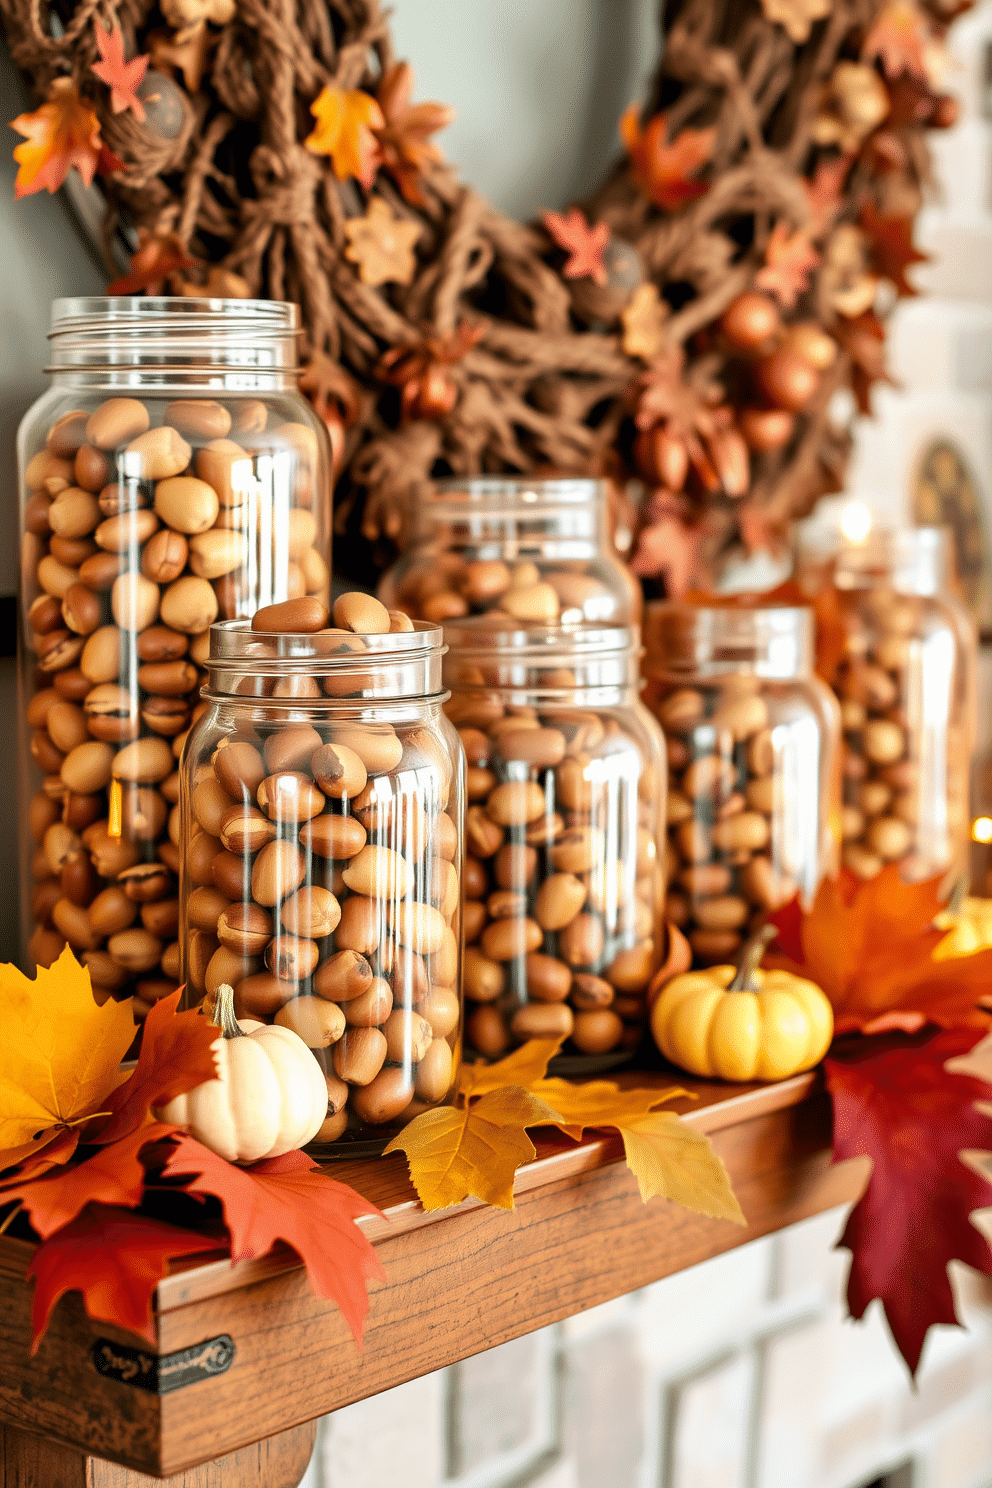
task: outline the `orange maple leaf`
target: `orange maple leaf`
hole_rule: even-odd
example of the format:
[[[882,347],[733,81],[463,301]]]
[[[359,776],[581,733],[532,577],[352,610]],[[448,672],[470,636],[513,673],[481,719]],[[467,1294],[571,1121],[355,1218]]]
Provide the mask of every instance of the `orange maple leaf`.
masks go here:
[[[905,271],[910,265],[929,261],[929,255],[919,252],[912,243],[913,218],[908,216],[880,214],[869,201],[861,212],[861,225],[871,241],[875,266],[878,272],[893,283],[900,296],[914,296],[919,292],[906,280]]]
[[[174,233],[155,234],[146,229],[139,229],[139,248],[132,257],[128,273],[111,282],[107,292],[111,295],[131,295],[147,289],[156,294],[163,282],[179,270],[197,267],[201,261],[190,255],[178,237]]]
[[[46,189],[52,194],[60,188],[71,168],[77,169],[86,186],[90,185],[98,168],[103,148],[98,118],[90,105],[81,98],[77,86],[65,77],[53,81],[48,101],[32,112],[19,115],[10,126],[25,138],[25,142],[15,147],[13,157],[19,166],[15,184],[15,197],[19,198]]]
[[[427,102],[416,105],[409,103],[413,85],[413,71],[405,60],[385,71],[376,94],[385,120],[384,126],[373,128],[381,150],[381,165],[393,176],[405,200],[412,205],[423,205],[424,198],[418,180],[429,165],[441,162],[444,156],[438,146],[431,142],[430,136],[447,126],[454,117],[454,110],[438,102]]]
[[[682,130],[671,143],[667,139],[667,113],[658,113],[641,129],[638,105],[631,105],[624,114],[619,125],[621,137],[628,151],[634,176],[650,200],[667,211],[675,212],[707,192],[709,184],[692,178],[710,160],[717,133],[717,127]]]
[[[946,907],[940,895],[941,876],[917,884],[902,881],[898,864],[889,864],[871,880],[861,881],[845,868],[838,877],[824,880],[808,913],[794,900],[770,918],[780,933],[764,963],[797,971],[821,987],[834,1006],[836,1034],[854,1031],[869,1033],[898,1029],[913,1033],[928,1022],[944,1027],[987,1028],[990,1016],[977,1005],[992,990],[992,948],[964,957],[935,961],[932,954],[947,932],[933,927],[936,916]]]
[[[149,61],[148,56],[138,56],[128,63],[124,58],[122,34],[119,27],[105,32],[98,22],[94,23],[94,33],[101,56],[101,61],[91,65],[91,72],[111,89],[111,111],[116,114],[130,109],[141,123],[145,118],[145,107],[135,91],[144,77]]]
[[[863,61],[880,61],[885,75],[891,79],[907,73],[924,81],[928,80],[926,53],[930,43],[929,26],[925,16],[914,0],[894,0],[880,11],[866,35],[862,51]]]
[[[822,161],[818,164],[812,180],[805,179],[801,182],[810,212],[808,231],[811,238],[821,237],[832,224],[841,206],[844,183],[854,157],[847,155],[842,155],[833,161]]]
[[[590,227],[581,211],[573,207],[566,215],[546,210],[541,216],[546,230],[557,246],[570,255],[561,271],[565,278],[590,278],[598,285],[606,284],[607,272],[602,257],[610,237],[609,227],[602,222]]]
[[[386,122],[378,102],[369,94],[359,89],[343,89],[328,84],[310,105],[310,112],[318,121],[317,126],[303,143],[311,153],[331,156],[335,176],[340,180],[355,177],[366,190],[370,191],[382,153],[372,129],[384,129]]]
[[[766,263],[758,272],[755,282],[757,287],[773,293],[785,308],[793,308],[800,295],[810,287],[809,276],[820,263],[820,256],[812,246],[807,232],[802,229],[792,232],[786,223],[780,221],[773,230],[766,249]]]

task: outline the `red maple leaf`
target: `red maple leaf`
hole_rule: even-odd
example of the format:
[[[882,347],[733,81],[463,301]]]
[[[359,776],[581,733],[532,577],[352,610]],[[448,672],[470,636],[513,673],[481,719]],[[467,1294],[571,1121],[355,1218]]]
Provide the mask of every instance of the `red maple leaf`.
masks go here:
[[[893,382],[886,369],[884,324],[872,309],[854,318],[840,318],[833,328],[833,333],[850,356],[852,364],[852,386],[861,414],[871,415],[871,390],[876,381]]]
[[[111,283],[107,292],[112,295],[131,295],[146,289],[156,294],[165,280],[178,271],[199,266],[201,261],[191,256],[178,237],[174,233],[154,234],[145,229],[139,229],[139,248],[132,257],[129,272]]]
[[[140,1153],[144,1147],[177,1130],[174,1126],[152,1123],[105,1147],[83,1162],[62,1167],[41,1177],[6,1187],[3,1193],[3,1202],[20,1200],[36,1233],[45,1239],[70,1222],[91,1202],[133,1208],[140,1204],[144,1193],[145,1169],[140,1160]]]
[[[139,56],[129,62],[125,61],[123,49],[123,37],[119,27],[105,32],[98,22],[94,22],[94,33],[102,61],[92,64],[91,70],[111,91],[111,111],[116,114],[131,109],[140,123],[145,119],[145,108],[135,91],[144,77],[149,61],[148,56]]]
[[[163,1106],[175,1096],[188,1092],[203,1082],[217,1078],[213,1045],[221,1037],[220,1030],[197,1011],[175,1012],[181,993],[180,989],[152,1005],[145,1021],[138,1063],[130,1078],[114,1091],[108,1103],[113,1114],[109,1123],[94,1140],[102,1144],[119,1141],[147,1124],[151,1108]]]
[[[921,253],[912,244],[913,217],[879,214],[869,201],[861,212],[861,225],[871,240],[875,266],[880,274],[891,280],[900,296],[914,296],[919,292],[906,280],[905,271],[910,265],[929,261],[929,255]]]
[[[601,222],[591,227],[577,208],[572,208],[566,215],[546,210],[542,215],[542,220],[549,235],[555,243],[569,255],[561,273],[567,278],[590,278],[598,285],[606,284],[607,272],[602,257],[610,237],[609,226]]]
[[[82,1291],[86,1313],[90,1318],[123,1327],[155,1343],[152,1301],[157,1283],[167,1274],[171,1258],[217,1250],[217,1244],[208,1238],[117,1207],[90,1203],[75,1219],[37,1247],[26,1274],[36,1282],[32,1310],[32,1356],[37,1352],[54,1306],[65,1293],[74,1290]]]
[[[930,28],[926,16],[913,0],[892,0],[879,13],[866,35],[862,50],[862,59],[868,63],[879,59],[886,77],[895,78],[907,73],[924,81],[928,78],[926,59]]]
[[[766,249],[766,264],[758,271],[755,282],[757,287],[773,293],[785,308],[793,308],[801,294],[809,288],[809,276],[820,263],[820,256],[812,246],[807,232],[803,230],[790,231],[788,224],[780,221],[773,230]]]
[[[843,155],[832,161],[822,161],[818,164],[812,180],[803,180],[802,184],[810,214],[808,229],[811,238],[820,238],[832,224],[842,205],[844,183],[853,160],[851,155]]]
[[[454,116],[454,110],[437,102],[410,104],[414,78],[409,63],[404,61],[394,65],[383,74],[376,95],[384,118],[384,125],[371,127],[379,144],[382,167],[391,173],[405,200],[416,207],[426,202],[419,181],[430,165],[443,161],[441,149],[431,141],[431,136],[447,126]]]
[[[38,1142],[25,1143],[21,1148],[8,1149],[6,1165],[0,1180],[0,1191],[11,1185],[27,1181],[59,1165],[68,1163],[74,1154],[79,1142],[80,1127],[68,1128],[51,1127],[42,1135],[48,1139],[41,1147]]]
[[[215,1195],[222,1203],[234,1261],[264,1256],[280,1241],[293,1248],[305,1266],[315,1294],[335,1300],[358,1343],[368,1307],[366,1281],[386,1277],[372,1245],[354,1222],[361,1215],[379,1215],[377,1208],[345,1185],[329,1178],[307,1155],[297,1151],[245,1168],[233,1167],[189,1136],[181,1136],[162,1170],[166,1176],[194,1177],[185,1187],[189,1193]]]
[[[667,211],[675,212],[707,192],[709,184],[692,178],[710,160],[717,135],[717,127],[682,130],[671,143],[667,138],[667,114],[656,114],[642,130],[637,105],[631,105],[620,120],[620,134],[629,154],[634,177],[650,200]]]
[[[897,1028],[913,1033],[929,1022],[945,1027],[988,1028],[989,1016],[977,1006],[992,986],[992,949],[955,959],[934,961],[931,954],[947,932],[932,927],[935,918],[946,906],[940,895],[941,876],[918,883],[903,882],[896,862],[864,882],[844,868],[836,878],[824,879],[808,913],[794,900],[770,917],[780,934],[765,962],[799,972],[820,986],[834,1006],[836,1032],[880,1032]]]
[[[660,577],[664,579],[666,596],[670,598],[681,597],[687,592],[696,574],[700,533],[686,522],[688,509],[684,500],[666,491],[654,491],[645,503],[630,565],[632,572],[641,577]]]
[[[976,1110],[975,1101],[990,1098],[992,1086],[972,1076],[946,1071],[947,1061],[970,1050],[977,1040],[974,1029],[954,1029],[880,1048],[861,1042],[826,1062],[826,1076],[834,1111],[833,1161],[864,1155],[872,1157],[872,1172],[866,1191],[852,1211],[839,1244],[853,1253],[846,1297],[851,1315],[860,1320],[872,1299],[881,1299],[894,1340],[914,1376],[928,1329],[935,1324],[956,1324],[957,1318],[946,1265],[954,1258],[992,1276],[992,1249],[968,1218],[975,1210],[992,1204],[992,1185],[959,1158],[962,1151],[992,1148],[992,1119]]]

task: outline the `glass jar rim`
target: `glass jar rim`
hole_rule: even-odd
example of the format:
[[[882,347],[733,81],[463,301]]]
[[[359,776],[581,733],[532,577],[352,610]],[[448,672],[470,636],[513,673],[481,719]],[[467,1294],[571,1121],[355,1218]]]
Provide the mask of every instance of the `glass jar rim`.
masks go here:
[[[293,302],[210,297],[162,296],[107,296],[59,297],[52,302],[49,338],[113,330],[145,329],[168,320],[175,324],[178,318],[184,330],[195,331],[200,323],[214,329],[219,321],[257,333],[283,336],[301,333],[300,308]]]
[[[419,503],[417,527],[421,533],[444,521],[454,524],[482,521],[543,521],[558,513],[598,520],[604,505],[605,482],[597,478],[585,477],[466,476],[438,479]]]
[[[494,628],[489,616],[450,621],[443,627],[447,652],[452,660],[471,660],[511,656],[522,663],[544,667],[592,660],[599,656],[639,656],[641,649],[640,629],[637,625],[615,627],[587,625],[563,626],[528,625],[518,621],[504,628]]]
[[[749,672],[765,677],[783,679],[800,676],[813,670],[814,614],[809,606],[776,605],[694,604],[671,600],[650,602],[645,608],[646,674],[654,676],[703,670],[713,675],[721,672]]]
[[[890,578],[894,588],[917,594],[933,594],[941,591],[950,575],[953,562],[953,536],[948,526],[874,527],[861,542],[842,541],[833,556],[834,578],[838,588],[862,587],[881,578]]]

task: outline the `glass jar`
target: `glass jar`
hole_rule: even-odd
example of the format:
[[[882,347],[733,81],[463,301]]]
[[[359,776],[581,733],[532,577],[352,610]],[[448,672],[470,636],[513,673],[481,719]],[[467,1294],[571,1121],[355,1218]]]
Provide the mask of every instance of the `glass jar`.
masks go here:
[[[976,637],[969,613],[953,596],[953,558],[949,531],[939,527],[872,532],[863,543],[843,545],[826,568],[826,583],[834,588],[830,606],[819,605],[821,668],[827,671],[840,703],[844,742],[842,862],[860,878],[872,878],[887,862],[898,861],[904,879],[921,880],[948,873],[947,891],[968,869],[970,756],[974,735]]]
[[[225,983],[233,986],[236,1015],[289,1026],[313,1049],[327,1077],[328,1115],[315,1144],[336,1157],[379,1152],[410,1116],[446,1098],[458,1067],[461,1026],[461,851],[465,757],[442,709],[442,631],[424,624],[407,633],[342,638],[342,631],[278,635],[255,632],[245,620],[214,625],[205,694],[210,706],[188,737],[180,781],[181,865],[181,938],[188,999],[193,1005]]]
[[[606,483],[588,479],[542,479],[498,476],[442,480],[418,505],[412,545],[382,577],[378,591],[383,602],[414,617],[446,624],[450,619],[494,611],[525,623],[623,625],[640,621],[641,589],[612,546],[607,530]]]
[[[646,613],[646,701],[665,732],[671,785],[668,796],[667,917],[687,934],[697,964],[725,963],[735,959],[748,933],[766,913],[799,894],[808,903],[824,874],[836,872],[839,849],[839,710],[831,691],[813,674],[813,622],[809,609],[782,607],[760,609],[666,603],[649,604]]]
[[[466,1042],[483,1057],[497,1058],[512,1044],[537,1035],[567,1038],[557,1069],[565,1073],[608,1067],[631,1057],[645,1026],[648,988],[662,950],[662,856],[665,791],[664,740],[638,696],[639,633],[636,628],[529,627],[499,632],[489,618],[449,624],[446,677],[452,693],[447,715],[457,725],[468,762],[464,887],[465,997],[473,1005],[466,1022]]]
[[[52,385],[22,421],[18,439],[21,485],[21,657],[23,929],[26,968],[50,965],[66,942],[87,963],[95,988],[120,998],[134,993],[137,1014],[178,985],[178,839],[171,811],[178,799],[177,757],[194,713],[213,620],[251,614],[261,605],[306,594],[328,596],[331,518],[327,433],[297,389],[297,307],[258,301],[139,297],[57,300],[52,308]]]

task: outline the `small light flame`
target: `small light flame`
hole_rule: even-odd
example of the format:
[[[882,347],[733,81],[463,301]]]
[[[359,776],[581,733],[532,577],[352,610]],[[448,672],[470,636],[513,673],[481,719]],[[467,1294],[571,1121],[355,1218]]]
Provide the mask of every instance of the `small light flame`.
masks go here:
[[[846,541],[853,543],[863,543],[869,535],[872,525],[872,516],[870,510],[863,502],[853,500],[845,504],[840,517],[840,530]]]
[[[974,820],[971,831],[972,838],[975,842],[984,844],[992,843],[992,818],[984,816]]]

